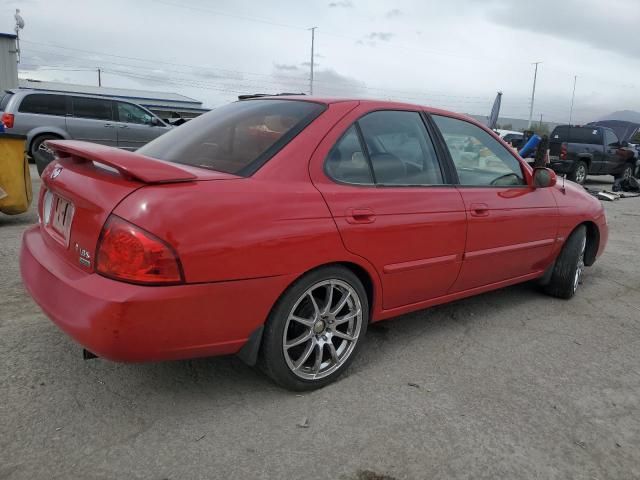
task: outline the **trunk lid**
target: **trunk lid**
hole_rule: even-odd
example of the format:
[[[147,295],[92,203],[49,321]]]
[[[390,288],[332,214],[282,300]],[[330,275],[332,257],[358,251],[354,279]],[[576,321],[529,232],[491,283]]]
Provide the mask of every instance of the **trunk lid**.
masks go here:
[[[110,214],[121,201],[133,192],[149,184],[166,184],[239,178],[233,175],[177,165],[109,147],[76,141],[51,141],[47,143],[56,153],[57,158],[43,171],[38,211],[42,233],[45,241],[52,251],[83,271],[93,272],[96,249],[102,228]],[[139,205],[143,210],[146,205]]]

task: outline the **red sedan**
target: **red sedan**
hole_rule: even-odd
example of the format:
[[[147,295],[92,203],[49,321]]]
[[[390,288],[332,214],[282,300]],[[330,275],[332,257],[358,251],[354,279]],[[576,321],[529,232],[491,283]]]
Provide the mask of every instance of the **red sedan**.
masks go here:
[[[96,355],[118,361],[150,361],[237,354],[250,364],[261,361],[274,381],[293,390],[323,387],[342,373],[355,356],[371,322],[537,278],[551,295],[569,299],[577,290],[585,266],[592,265],[605,247],[609,231],[602,205],[576,184],[558,179],[551,170],[532,169],[488,129],[463,115],[406,104],[376,101],[336,100],[291,96],[242,100],[217,109],[165,134],[134,153],[76,141],[49,141],[58,158],[44,171],[38,209],[40,224],[25,232],[20,259],[23,281],[33,298],[59,327]]]

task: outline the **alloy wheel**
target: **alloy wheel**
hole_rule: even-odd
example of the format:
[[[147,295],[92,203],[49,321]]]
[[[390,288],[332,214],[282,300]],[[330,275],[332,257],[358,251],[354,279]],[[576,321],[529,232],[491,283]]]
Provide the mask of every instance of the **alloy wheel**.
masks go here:
[[[585,166],[580,164],[576,170],[575,179],[576,177],[576,182],[582,184],[586,179],[586,175],[587,175]]]
[[[363,319],[361,299],[354,288],[342,280],[332,279],[318,282],[306,290],[295,303],[288,316],[283,333],[283,352],[287,365],[293,374],[304,380],[315,380],[323,378],[338,370],[347,360],[354,350],[360,335]]]
[[[582,280],[583,273],[585,268],[584,259],[586,248],[586,236],[582,242],[580,252],[577,263],[576,271],[574,277],[573,290],[574,294]]]

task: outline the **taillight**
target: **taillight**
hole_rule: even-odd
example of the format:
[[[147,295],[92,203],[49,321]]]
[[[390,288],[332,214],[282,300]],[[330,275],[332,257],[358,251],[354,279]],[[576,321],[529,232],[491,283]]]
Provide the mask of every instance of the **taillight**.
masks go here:
[[[560,154],[560,159],[565,160],[566,160],[567,156],[567,144],[562,142]]]
[[[175,284],[183,282],[183,276],[177,256],[169,245],[153,235],[115,215],[111,215],[104,226],[98,243],[96,267],[97,272],[107,277],[132,283],[147,284]]]
[[[13,128],[14,126],[14,115],[9,113],[3,113],[1,118],[1,122],[4,124],[5,128]]]

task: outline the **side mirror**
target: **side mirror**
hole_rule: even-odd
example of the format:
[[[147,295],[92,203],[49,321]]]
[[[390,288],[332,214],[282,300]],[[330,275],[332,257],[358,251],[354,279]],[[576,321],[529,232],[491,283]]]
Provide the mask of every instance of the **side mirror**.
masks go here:
[[[533,186],[536,188],[545,188],[554,186],[557,182],[557,176],[555,172],[548,168],[544,168],[540,167],[538,168],[534,168],[533,177]]]
[[[161,121],[156,117],[151,117],[150,125],[153,126],[161,126],[163,125]]]

